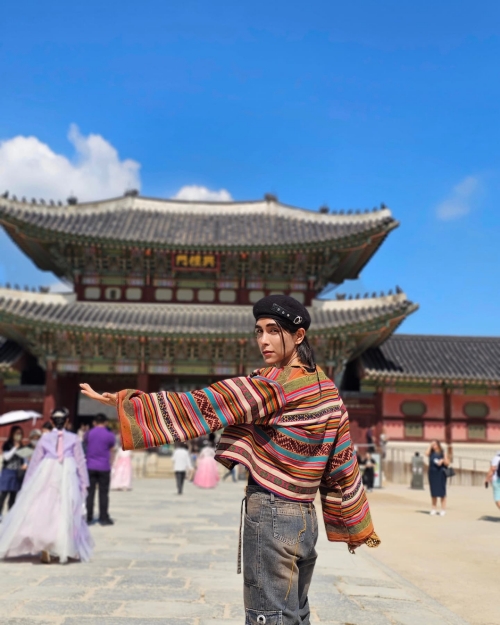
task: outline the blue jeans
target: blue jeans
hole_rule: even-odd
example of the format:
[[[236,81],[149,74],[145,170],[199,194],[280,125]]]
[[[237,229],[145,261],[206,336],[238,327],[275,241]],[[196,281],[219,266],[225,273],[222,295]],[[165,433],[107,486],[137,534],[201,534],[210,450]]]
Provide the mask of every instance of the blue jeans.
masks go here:
[[[318,526],[315,508],[312,503],[299,503],[284,499],[264,491],[259,487],[247,486],[246,508],[244,516],[243,554],[244,600],[246,615],[245,625],[309,625],[310,619],[308,592],[317,556],[315,548],[318,536]]]

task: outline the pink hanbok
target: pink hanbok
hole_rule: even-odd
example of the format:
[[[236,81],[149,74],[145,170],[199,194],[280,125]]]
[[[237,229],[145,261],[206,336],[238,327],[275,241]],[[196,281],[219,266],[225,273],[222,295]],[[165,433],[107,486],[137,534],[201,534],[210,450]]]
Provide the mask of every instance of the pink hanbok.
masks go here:
[[[22,487],[15,504],[6,516],[0,527],[0,558],[13,557],[24,555],[37,555],[46,550],[52,556],[59,557],[61,563],[65,563],[70,558],[85,561],[89,560],[93,547],[93,542],[84,515],[84,507],[89,481],[83,449],[77,435],[67,431],[54,429],[40,439],[31,458]]]
[[[116,454],[112,469],[111,478],[111,484],[110,486],[111,490],[131,490],[132,486],[132,457],[131,459],[132,452],[130,451],[119,448]]]
[[[217,484],[220,478],[219,477],[218,465],[214,458],[215,458],[215,450],[211,447],[207,446],[203,448],[198,457],[196,474],[194,480],[195,485],[201,488],[214,488]]]

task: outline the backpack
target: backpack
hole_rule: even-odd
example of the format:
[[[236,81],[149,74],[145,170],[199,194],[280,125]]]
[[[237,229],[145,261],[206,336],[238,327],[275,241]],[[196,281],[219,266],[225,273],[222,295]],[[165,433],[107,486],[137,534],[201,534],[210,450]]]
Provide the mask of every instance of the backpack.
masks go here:
[[[497,457],[499,461],[497,465],[496,472],[496,476],[499,481],[500,479],[500,454],[497,454]]]

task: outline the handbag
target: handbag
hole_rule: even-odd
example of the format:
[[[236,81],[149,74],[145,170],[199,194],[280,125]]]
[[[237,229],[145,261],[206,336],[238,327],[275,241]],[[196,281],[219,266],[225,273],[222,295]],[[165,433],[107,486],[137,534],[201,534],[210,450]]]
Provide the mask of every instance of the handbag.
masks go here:
[[[456,475],[456,473],[452,466],[446,466],[448,467],[444,467],[444,470],[446,478],[451,478]]]

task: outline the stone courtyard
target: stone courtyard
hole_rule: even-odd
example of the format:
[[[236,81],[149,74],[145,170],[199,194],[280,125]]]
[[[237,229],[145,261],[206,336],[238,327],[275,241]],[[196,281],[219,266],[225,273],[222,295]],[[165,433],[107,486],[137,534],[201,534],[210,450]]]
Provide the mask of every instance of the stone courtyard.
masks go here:
[[[244,625],[244,612],[242,608],[242,577],[236,574],[237,539],[243,483],[222,482],[214,491],[203,491],[187,483],[183,497],[177,496],[172,479],[141,479],[135,481],[133,492],[112,492],[111,512],[117,523],[112,527],[91,526],[96,545],[91,563],[80,563],[43,565],[33,558],[0,563],[1,625],[207,625],[211,623]],[[372,556],[365,547],[352,556],[344,546],[328,543],[322,529],[318,546],[319,558],[310,594],[313,623],[355,625],[460,625],[464,621]]]

